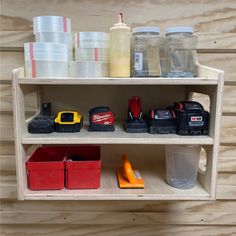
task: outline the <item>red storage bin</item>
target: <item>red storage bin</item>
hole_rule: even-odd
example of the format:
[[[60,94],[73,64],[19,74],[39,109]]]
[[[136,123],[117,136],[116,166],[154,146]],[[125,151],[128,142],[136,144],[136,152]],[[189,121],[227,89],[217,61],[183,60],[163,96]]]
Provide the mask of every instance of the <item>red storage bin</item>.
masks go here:
[[[75,146],[68,149],[67,160],[65,164],[66,174],[66,189],[96,189],[100,187],[101,164],[100,150],[100,146]]]
[[[28,160],[26,163],[27,175],[28,181],[28,185],[29,189],[34,190],[58,190],[64,188],[64,182],[65,177],[64,172],[65,154],[66,154],[67,147],[40,147],[36,149],[36,150]]]

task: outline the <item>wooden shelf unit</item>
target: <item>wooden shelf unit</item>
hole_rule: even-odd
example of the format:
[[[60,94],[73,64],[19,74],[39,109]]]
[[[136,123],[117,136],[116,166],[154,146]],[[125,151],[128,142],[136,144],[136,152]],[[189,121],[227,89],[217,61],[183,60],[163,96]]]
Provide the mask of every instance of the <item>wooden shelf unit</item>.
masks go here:
[[[81,78],[24,78],[24,68],[13,69],[13,97],[15,132],[17,175],[18,200],[32,199],[104,200],[215,200],[217,173],[217,168],[220,133],[220,124],[224,77],[223,71],[199,65],[197,78],[127,78],[123,79],[117,78],[93,78],[89,79]],[[29,190],[27,186],[27,178],[25,166],[29,150],[35,146],[46,145],[61,145],[93,144],[101,144],[104,149],[102,152],[103,166],[101,180],[101,188],[97,190],[86,190],[34,191]],[[209,96],[210,104],[210,131],[208,136],[185,136],[173,135],[135,134],[126,133],[123,128],[123,124],[126,114],[128,98],[135,94],[141,96],[143,103],[143,110],[146,111],[150,108],[164,107],[176,101],[187,99],[191,100],[194,93],[201,93]],[[41,102],[51,101],[54,114],[60,110],[75,109],[84,113],[85,125],[88,120],[88,110],[92,107],[99,105],[108,105],[115,112],[117,122],[115,132],[88,132],[86,124],[80,132],[72,134],[62,134],[56,133],[39,135],[29,134],[27,130],[27,124],[40,110]],[[205,149],[206,155],[206,172],[198,172],[198,183],[193,189],[181,190],[170,187],[165,181],[164,164],[164,146],[169,144],[188,145],[199,145]],[[137,164],[145,182],[145,189],[138,189],[122,190],[118,188],[115,172],[115,168],[119,165],[120,155],[126,151],[133,154],[133,163]],[[26,102],[28,94],[33,94],[36,98],[34,113],[30,118],[26,118]],[[148,152],[149,148],[153,151]]]

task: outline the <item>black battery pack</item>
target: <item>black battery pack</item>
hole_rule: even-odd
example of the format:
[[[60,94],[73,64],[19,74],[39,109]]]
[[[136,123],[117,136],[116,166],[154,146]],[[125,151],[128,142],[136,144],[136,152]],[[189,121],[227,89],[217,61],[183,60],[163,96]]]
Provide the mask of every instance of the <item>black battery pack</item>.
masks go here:
[[[30,121],[28,125],[28,129],[29,133],[36,134],[45,134],[54,132],[54,118],[55,117],[51,116],[51,104],[49,103],[43,103],[42,106],[40,114],[35,117]]]
[[[171,134],[176,133],[177,129],[176,119],[175,114],[173,111],[169,110],[160,110],[156,109],[154,110],[150,110],[149,115],[149,133],[154,134]]]
[[[177,134],[184,135],[206,135],[208,134],[209,126],[209,112],[205,111],[203,107],[200,103],[193,101],[184,101],[176,103],[175,103],[173,107],[173,111],[175,112],[177,120]]]

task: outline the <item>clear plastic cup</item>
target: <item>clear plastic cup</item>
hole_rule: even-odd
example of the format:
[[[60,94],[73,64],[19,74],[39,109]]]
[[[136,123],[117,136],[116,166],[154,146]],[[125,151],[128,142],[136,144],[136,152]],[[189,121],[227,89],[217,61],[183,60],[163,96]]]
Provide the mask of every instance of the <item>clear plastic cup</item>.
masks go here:
[[[166,169],[166,179],[168,184],[173,187],[180,189],[187,189],[192,188],[196,185],[199,162],[201,147],[197,146],[174,145],[166,145],[165,147]]]
[[[79,32],[75,34],[75,48],[109,48],[109,34],[104,32]]]
[[[93,78],[108,77],[109,75],[109,65],[108,63],[94,62],[82,62],[73,61],[69,62],[69,74],[71,77],[84,78]]]
[[[33,33],[36,34],[40,32],[71,32],[71,21],[68,17],[62,16],[38,16],[33,18]]]

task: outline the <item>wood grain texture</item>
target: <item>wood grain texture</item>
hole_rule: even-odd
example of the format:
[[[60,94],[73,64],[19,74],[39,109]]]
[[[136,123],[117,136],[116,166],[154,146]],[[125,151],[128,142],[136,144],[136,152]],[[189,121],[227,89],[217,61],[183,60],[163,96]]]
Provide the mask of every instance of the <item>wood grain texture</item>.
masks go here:
[[[235,68],[236,60],[236,53],[199,53],[198,55],[200,63],[204,65],[211,66],[215,68],[221,69],[225,71],[225,84],[227,85],[236,84],[236,72],[234,68]],[[23,52],[15,52],[4,51],[0,52],[0,81],[4,82],[11,81],[11,75],[12,69],[25,65],[24,64]]]
[[[235,182],[236,175],[235,173],[229,174],[231,173],[219,173],[218,177],[217,194],[216,198],[219,199],[229,199],[236,200],[236,180]],[[16,189],[15,172],[13,171],[1,171],[0,174],[1,174],[0,185],[1,189],[0,194],[0,199],[16,199]],[[39,192],[37,191],[36,193],[40,193],[40,190]]]
[[[234,84],[235,86],[236,76],[236,72],[235,68],[236,60],[236,54],[234,53],[230,54],[232,53],[199,53],[198,56],[199,60],[201,64],[224,70],[225,74],[225,85],[230,85]]]
[[[32,30],[32,17],[39,15],[64,15],[71,18],[73,30],[89,31],[98,30],[107,31],[112,24],[116,23],[116,18],[117,12],[123,12],[125,18],[125,22],[132,27],[138,26],[149,25],[159,26],[163,30],[167,27],[171,26],[184,25],[194,26],[196,31],[207,32],[220,32],[231,33],[236,32],[235,24],[236,16],[236,2],[233,0],[224,0],[226,1],[217,0],[213,1],[203,0],[200,5],[198,0],[183,0],[174,2],[170,0],[155,1],[151,0],[135,1],[130,0],[124,1],[106,0],[76,1],[71,0],[65,1],[53,0],[49,2],[45,0],[38,1],[33,4],[28,0],[2,0],[2,14],[1,18],[2,24],[2,30],[10,31],[13,30]]]
[[[235,156],[236,150],[236,146],[221,146],[220,151],[218,167],[219,172],[229,173],[236,172],[236,160]],[[11,142],[7,144],[2,142],[0,145],[1,146],[0,157],[0,170],[7,170],[5,171],[11,170],[15,170],[15,161],[14,144],[15,143]]]
[[[196,34],[198,37],[198,51],[201,52],[236,52],[236,33],[213,33],[211,32],[203,33],[200,32]],[[32,31],[0,31],[0,49],[3,51],[23,51],[23,44],[27,42],[31,42],[36,40],[35,39]]]
[[[220,172],[217,191],[217,199],[222,199],[214,202],[182,201],[165,202],[161,201],[146,202],[124,201],[111,202],[91,201],[28,201],[20,202],[16,200],[15,167],[15,159],[14,143],[9,135],[3,135],[5,141],[0,141],[0,162],[1,166],[0,187],[0,197],[5,200],[1,202],[1,209],[11,224],[0,226],[1,236],[70,236],[74,235],[83,236],[98,235],[96,236],[121,235],[128,236],[140,235],[144,236],[169,235],[183,236],[196,235],[222,235],[227,236],[236,235],[235,216],[236,212],[235,205],[236,194],[235,179],[236,164],[235,127],[236,121],[234,116],[235,108],[234,88],[226,86],[224,100],[227,105],[223,108],[226,115],[223,119],[222,142],[228,146],[222,146],[219,161],[219,168]],[[179,1],[163,0],[122,1],[108,0],[75,1],[71,0],[64,1],[58,0],[47,1],[43,0],[39,1],[21,0],[1,0],[1,30],[7,31],[0,34],[1,48],[12,52],[3,51],[0,55],[0,83],[10,83],[11,69],[23,65],[23,52],[13,52],[21,49],[24,42],[32,40],[32,17],[36,15],[66,15],[72,18],[73,31],[101,30],[106,31],[116,20],[116,14],[120,11],[124,12],[126,23],[132,26],[151,25],[161,26],[162,32],[166,26],[185,25],[195,26],[195,30],[199,32],[199,57],[201,63],[225,70],[226,85],[236,85],[236,78],[235,67],[236,61],[235,51],[236,15],[236,1],[232,0],[202,0],[183,0]],[[0,124],[2,113],[6,114],[2,128],[12,123],[10,98],[4,91],[4,99],[0,101],[5,106],[0,115]],[[57,213],[50,219],[64,223],[55,225],[47,224],[28,224],[18,225],[20,221],[33,221],[30,217],[40,219],[44,222],[53,215],[50,213]],[[106,214],[101,216],[105,225],[93,225],[102,211]],[[150,222],[155,222],[157,216],[160,224],[160,217],[165,217],[166,222],[161,225],[150,225]],[[85,213],[81,215],[85,225],[68,225],[68,221],[78,223],[81,218],[80,212]],[[168,217],[174,222],[178,221],[179,213],[182,220],[179,226],[169,224]],[[119,224],[106,224],[110,220],[116,223],[116,217],[123,218],[127,221],[122,225],[123,219],[118,219]],[[149,225],[139,225],[141,219],[145,219]],[[12,126],[3,133],[11,132]],[[141,216],[142,212],[151,214],[145,214]],[[234,227],[228,225],[234,223]],[[187,225],[182,224],[187,221]]]
[[[181,236],[234,236],[236,233],[236,226],[202,226],[194,225],[190,226],[186,225],[182,226],[167,225],[163,226],[159,225],[119,225],[67,225],[65,224],[63,225],[3,225],[1,229],[2,236],[53,236],[91,236],[122,236],[157,236],[155,235],[166,236],[172,235]]]
[[[224,116],[222,117],[221,134],[221,143],[228,144],[235,144],[236,142],[236,116]]]
[[[24,57],[23,52],[6,52],[0,51],[0,83],[7,83],[5,82],[11,83],[11,78],[12,70],[17,67],[24,65]]]

